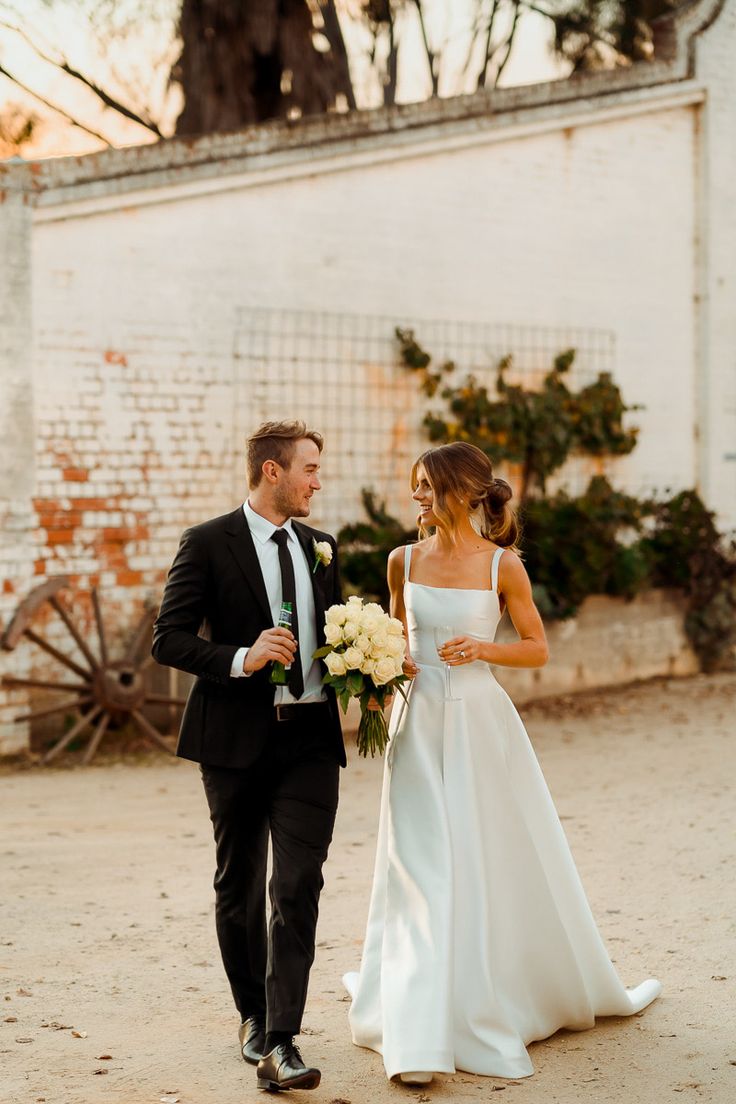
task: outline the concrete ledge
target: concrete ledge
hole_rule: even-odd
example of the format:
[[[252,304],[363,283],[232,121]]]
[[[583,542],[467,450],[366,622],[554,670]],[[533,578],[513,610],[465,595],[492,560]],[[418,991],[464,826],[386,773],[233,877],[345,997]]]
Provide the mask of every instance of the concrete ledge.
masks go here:
[[[596,595],[586,600],[575,618],[546,626],[551,658],[546,667],[539,669],[494,669],[497,678],[517,705],[539,698],[616,685],[659,676],[684,676],[697,673],[700,666],[683,630],[686,601],[678,591],[650,590],[629,601]],[[27,746],[27,726],[13,726],[9,707],[0,717],[0,756],[17,753]],[[353,701],[344,720],[345,732],[352,738],[360,720],[357,702]],[[505,617],[498,634],[499,641],[512,641],[516,635]]]
[[[546,626],[550,650],[550,660],[543,669],[524,669],[495,668],[494,673],[514,701],[520,703],[543,697],[617,685],[663,675],[682,676],[698,673],[699,664],[684,632],[686,600],[678,591],[652,590],[641,594],[631,601],[603,596],[592,596],[585,601],[576,617]],[[516,635],[505,617],[498,634],[498,641],[512,641]]]
[[[550,660],[544,668],[533,669],[494,668],[494,674],[516,704],[556,695],[625,684],[659,676],[686,676],[699,672],[699,662],[684,633],[686,600],[678,591],[650,590],[630,601],[602,596],[592,596],[584,602],[577,616],[566,621],[547,624],[546,628],[550,649]],[[344,722],[345,733],[352,735],[357,729],[360,718],[357,703],[352,701]],[[504,617],[497,636],[498,642],[513,642],[516,636],[508,617]]]

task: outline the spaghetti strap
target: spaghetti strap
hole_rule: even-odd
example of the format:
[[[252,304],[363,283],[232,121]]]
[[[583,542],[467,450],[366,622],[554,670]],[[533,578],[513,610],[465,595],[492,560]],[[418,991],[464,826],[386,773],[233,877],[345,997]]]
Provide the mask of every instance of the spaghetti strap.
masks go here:
[[[491,570],[491,581],[492,585],[491,589],[495,592],[498,588],[498,581],[500,560],[505,549],[498,547],[493,556]]]
[[[405,583],[409,582],[412,546],[408,544],[405,546],[404,569],[404,581]]]

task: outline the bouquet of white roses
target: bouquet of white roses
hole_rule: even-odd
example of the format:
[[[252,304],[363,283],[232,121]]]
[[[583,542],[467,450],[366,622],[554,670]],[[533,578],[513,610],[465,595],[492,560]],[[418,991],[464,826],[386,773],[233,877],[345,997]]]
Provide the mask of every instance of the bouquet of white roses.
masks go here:
[[[386,701],[395,688],[406,697],[400,685],[408,679],[403,673],[405,646],[402,621],[389,616],[377,603],[365,603],[359,596],[351,596],[346,604],[333,605],[325,613],[325,638],[328,644],[314,652],[314,657],[324,659],[327,670],[322,682],[333,686],[344,712],[352,697],[360,698],[361,718],[357,738],[358,753],[363,756],[382,754],[389,740],[386,722],[382,711]],[[370,709],[371,698],[378,704],[378,709]]]

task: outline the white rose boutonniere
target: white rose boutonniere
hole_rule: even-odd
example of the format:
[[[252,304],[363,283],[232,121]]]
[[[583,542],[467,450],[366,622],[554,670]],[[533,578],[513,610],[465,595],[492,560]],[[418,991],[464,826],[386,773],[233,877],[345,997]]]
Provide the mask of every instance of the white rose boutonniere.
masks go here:
[[[315,560],[312,573],[316,572],[318,565],[328,566],[331,562],[333,557],[333,549],[329,542],[325,541],[319,542],[313,539],[313,549]]]

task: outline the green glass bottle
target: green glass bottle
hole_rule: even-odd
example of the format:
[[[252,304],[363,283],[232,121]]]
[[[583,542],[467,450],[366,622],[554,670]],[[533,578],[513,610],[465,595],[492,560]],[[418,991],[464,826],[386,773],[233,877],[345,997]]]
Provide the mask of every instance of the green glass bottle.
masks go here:
[[[273,661],[270,676],[270,682],[276,686],[286,685],[287,681],[287,668],[279,661]],[[292,623],[292,602],[282,602],[277,627],[291,629]]]

